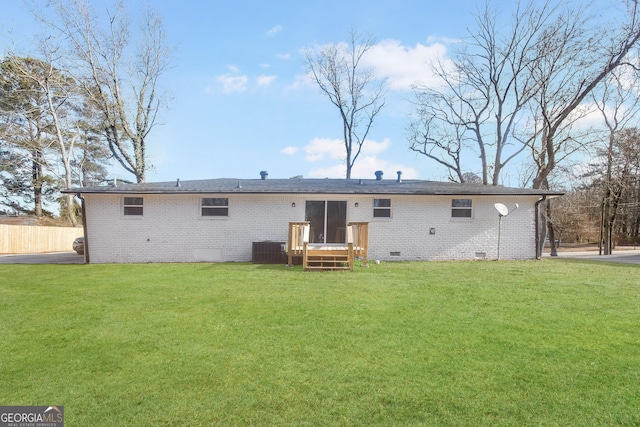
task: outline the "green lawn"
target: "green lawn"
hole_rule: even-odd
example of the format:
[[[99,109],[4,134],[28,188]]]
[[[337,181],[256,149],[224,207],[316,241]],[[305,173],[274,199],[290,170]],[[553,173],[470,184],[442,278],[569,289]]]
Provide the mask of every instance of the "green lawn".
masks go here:
[[[346,426],[433,425],[640,425],[640,270],[637,266],[548,259],[540,261],[510,262],[504,261],[385,263],[349,272],[303,272],[297,267],[239,264],[45,265],[0,265],[0,405],[64,405],[67,426],[334,425]]]

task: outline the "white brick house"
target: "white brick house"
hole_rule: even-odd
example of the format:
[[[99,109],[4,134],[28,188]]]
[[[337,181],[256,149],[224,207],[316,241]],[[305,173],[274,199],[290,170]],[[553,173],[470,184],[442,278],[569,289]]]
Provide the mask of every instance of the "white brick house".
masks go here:
[[[86,261],[94,263],[199,262],[251,262],[253,243],[267,241],[286,242],[289,221],[311,221],[312,237],[316,242],[344,242],[344,225],[351,220],[369,222],[369,260],[465,260],[481,258],[536,259],[536,217],[539,201],[562,194],[550,191],[414,180],[267,179],[265,174],[262,179],[218,179],[194,181],[134,184],[69,189],[64,192],[77,194],[83,200],[86,240]],[[512,210],[508,216],[502,218],[500,226],[500,248],[498,248],[499,216],[494,206],[497,202],[504,204]]]

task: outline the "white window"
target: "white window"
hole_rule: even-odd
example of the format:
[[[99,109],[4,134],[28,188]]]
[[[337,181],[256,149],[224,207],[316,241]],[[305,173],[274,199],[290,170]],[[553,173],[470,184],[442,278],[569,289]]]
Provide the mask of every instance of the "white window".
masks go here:
[[[143,197],[124,197],[123,202],[123,211],[124,215],[129,216],[143,216]]]
[[[391,199],[374,199],[373,217],[382,218],[391,218]]]
[[[452,218],[472,218],[472,199],[452,199],[452,203],[451,205],[452,209],[451,214]]]
[[[227,217],[229,210],[228,207],[228,198],[201,198],[201,216],[206,217],[204,216]]]

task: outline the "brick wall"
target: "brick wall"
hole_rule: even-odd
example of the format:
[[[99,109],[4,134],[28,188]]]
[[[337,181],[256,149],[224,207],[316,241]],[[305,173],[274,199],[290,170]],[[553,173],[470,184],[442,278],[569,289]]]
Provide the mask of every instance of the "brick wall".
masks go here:
[[[451,218],[451,196],[432,197],[398,197],[392,199],[392,219],[371,219],[370,230],[370,259],[391,260],[466,260],[480,258],[496,259],[498,248],[498,215],[494,207],[496,202],[507,203],[511,210],[516,202],[521,206],[502,220],[501,230],[500,259],[531,259],[535,257],[535,236],[534,205],[537,198],[511,198],[506,202],[504,197],[473,197],[473,217],[469,219]]]
[[[511,210],[516,202],[521,207],[502,219],[500,259],[530,259],[535,258],[534,207],[537,197],[473,197],[473,219],[451,219],[451,196],[379,196],[392,199],[392,218],[373,218],[373,196],[353,196],[309,197],[290,195],[229,195],[229,217],[200,217],[200,199],[208,195],[144,195],[144,216],[123,216],[122,196],[105,194],[85,194],[88,232],[87,237],[91,263],[132,262],[208,262],[250,261],[253,241],[286,241],[289,221],[304,221],[305,200],[347,200],[347,221],[370,221],[369,260],[462,260],[483,257],[496,259],[498,246],[498,215],[494,208],[496,202],[505,203]]]

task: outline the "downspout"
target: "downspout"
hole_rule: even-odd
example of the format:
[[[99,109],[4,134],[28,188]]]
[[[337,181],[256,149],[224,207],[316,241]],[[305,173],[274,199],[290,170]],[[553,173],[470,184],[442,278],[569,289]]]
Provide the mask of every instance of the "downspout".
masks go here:
[[[537,260],[541,259],[542,254],[541,253],[540,238],[540,234],[539,230],[540,226],[539,215],[539,208],[540,204],[547,200],[547,196],[543,194],[542,198],[535,203],[535,259]]]
[[[81,193],[77,193],[76,195],[81,201],[81,209],[83,225],[84,243],[84,258],[85,264],[89,264],[90,262],[89,249],[87,231],[87,224],[86,215],[85,200]]]

